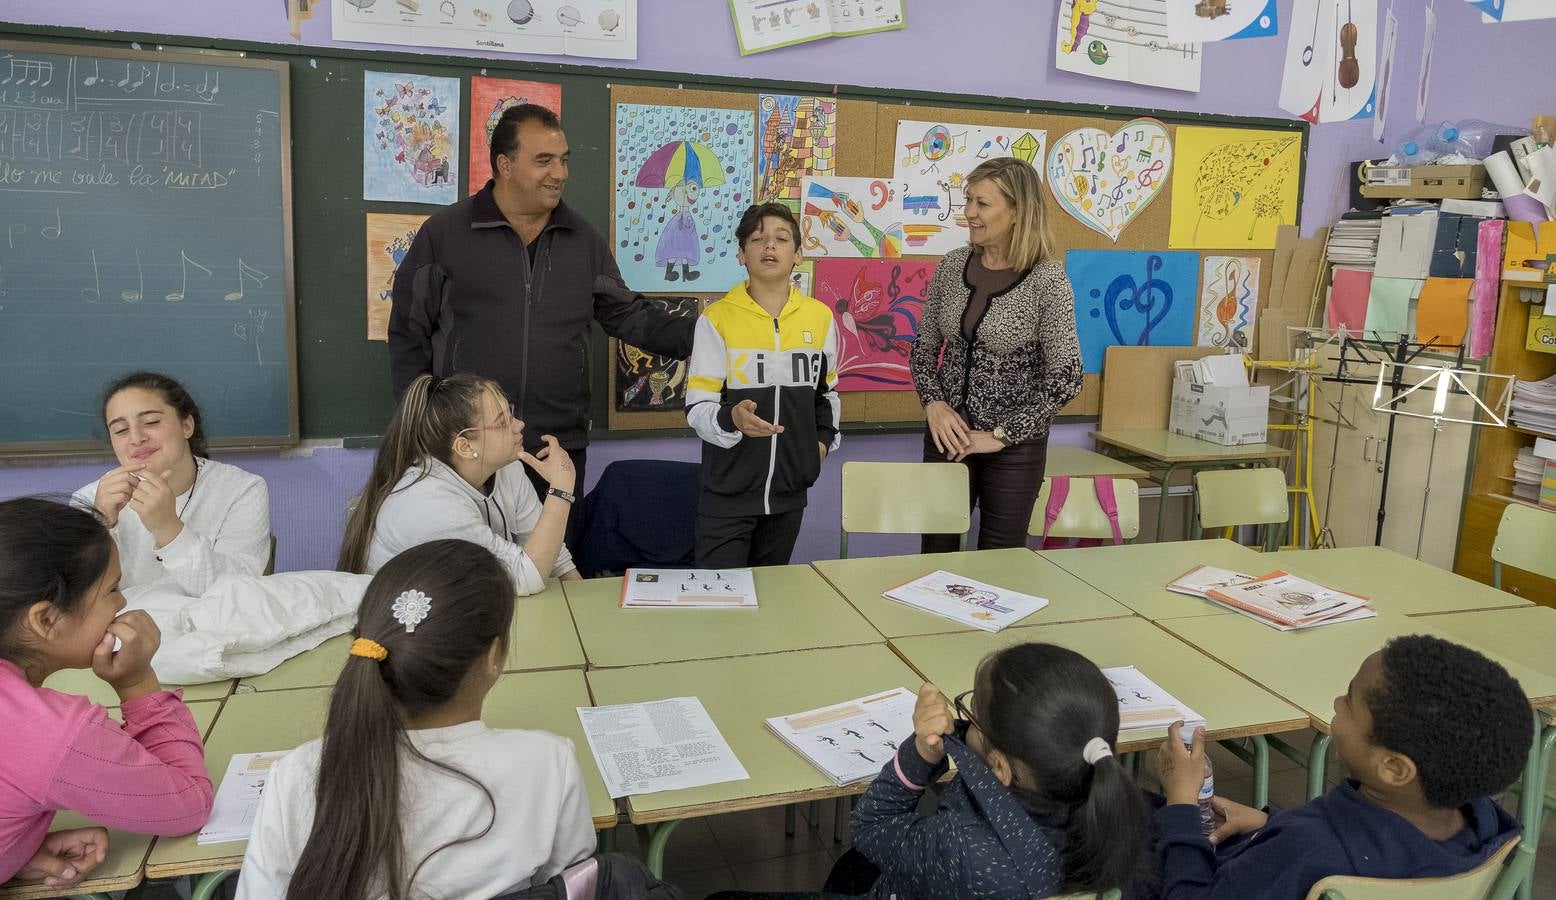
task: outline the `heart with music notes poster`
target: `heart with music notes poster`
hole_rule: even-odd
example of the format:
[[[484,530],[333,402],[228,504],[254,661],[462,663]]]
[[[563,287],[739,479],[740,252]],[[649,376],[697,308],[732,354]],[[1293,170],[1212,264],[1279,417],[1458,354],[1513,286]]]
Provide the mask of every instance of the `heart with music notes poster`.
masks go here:
[[[1047,157],[1048,186],[1065,210],[1087,226],[1116,242],[1125,227],[1163,190],[1172,168],[1173,152],[1167,125],[1153,118],[1138,118],[1125,123],[1111,134],[1096,128],[1078,128],[1055,142]]]

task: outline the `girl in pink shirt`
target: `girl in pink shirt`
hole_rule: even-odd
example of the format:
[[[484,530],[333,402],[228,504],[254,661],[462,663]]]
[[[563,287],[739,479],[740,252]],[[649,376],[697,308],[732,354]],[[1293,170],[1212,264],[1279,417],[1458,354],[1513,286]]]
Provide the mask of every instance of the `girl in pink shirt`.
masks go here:
[[[154,621],[143,611],[122,613],[126,602],[119,589],[120,565],[114,541],[100,520],[88,512],[45,499],[25,498],[0,502],[0,721],[5,727],[5,752],[0,755],[0,883],[14,877],[43,880],[50,887],[69,888],[85,877],[106,855],[108,834],[101,826],[48,833],[56,811],[71,810],[111,828],[165,836],[188,834],[202,827],[210,812],[214,789],[205,769],[201,737],[178,693],[163,690],[149,664],[161,640]],[[40,687],[49,675],[64,668],[89,668],[118,692],[123,726],[87,698]]]

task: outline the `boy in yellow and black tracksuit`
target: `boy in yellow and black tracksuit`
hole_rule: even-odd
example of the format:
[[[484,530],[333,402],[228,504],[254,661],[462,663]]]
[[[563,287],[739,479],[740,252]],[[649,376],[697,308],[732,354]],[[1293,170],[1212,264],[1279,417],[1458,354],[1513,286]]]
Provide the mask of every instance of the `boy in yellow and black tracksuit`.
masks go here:
[[[839,444],[840,404],[836,390],[837,340],[832,312],[822,303],[791,288],[790,275],[799,257],[797,222],[788,207],[768,202],[748,209],[736,231],[741,260],[751,277],[710,306],[700,316],[695,333],[686,400],[688,422],[704,441],[696,548],[697,565],[706,569],[788,564],[799,532],[809,486],[815,482],[825,455]]]

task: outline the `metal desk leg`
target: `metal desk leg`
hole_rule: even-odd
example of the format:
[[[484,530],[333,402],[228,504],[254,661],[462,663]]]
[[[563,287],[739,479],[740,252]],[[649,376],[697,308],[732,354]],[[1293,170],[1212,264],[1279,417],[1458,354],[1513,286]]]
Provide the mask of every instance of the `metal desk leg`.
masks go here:
[[[194,885],[191,896],[191,900],[212,900],[222,883],[233,874],[233,870],[222,871],[206,873],[198,877]]]
[[[1312,743],[1308,759],[1308,776],[1307,797],[1309,801],[1316,799],[1323,794],[1325,783],[1325,772],[1328,749],[1333,737],[1326,733],[1319,732],[1315,737]]]
[[[598,851],[602,853],[616,852],[616,827],[609,828],[597,831],[597,843]]]
[[[663,878],[664,855],[670,837],[681,821],[677,819],[648,826],[651,836],[646,849],[646,863],[653,875],[657,878]]]
[[[1518,900],[1531,900],[1534,865],[1543,824],[1546,784],[1550,770],[1550,761],[1553,747],[1556,743],[1556,724],[1546,728],[1539,712],[1534,712],[1535,729],[1534,738],[1525,767],[1519,801],[1519,818],[1530,853],[1528,873],[1518,889]]]
[[[1161,476],[1157,518],[1154,542],[1165,542],[1164,534],[1165,510],[1170,494],[1170,487],[1173,475],[1179,467],[1179,463],[1168,463]]]
[[[1270,751],[1270,742],[1263,735],[1254,735],[1247,738],[1251,745],[1251,750],[1243,747],[1239,740],[1220,740],[1220,745],[1249,765],[1254,773],[1253,792],[1253,806],[1257,809],[1263,809],[1268,803],[1268,794]]]

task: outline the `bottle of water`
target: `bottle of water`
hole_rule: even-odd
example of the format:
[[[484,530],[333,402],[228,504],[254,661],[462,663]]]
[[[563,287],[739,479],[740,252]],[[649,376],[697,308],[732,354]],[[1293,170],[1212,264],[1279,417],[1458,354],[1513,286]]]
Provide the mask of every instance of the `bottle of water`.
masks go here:
[[[1445,146],[1438,135],[1448,123],[1420,125],[1406,134],[1399,145],[1395,155],[1404,166],[1427,165],[1451,149]]]
[[[1216,825],[1214,809],[1212,801],[1215,791],[1212,765],[1207,754],[1204,766],[1204,778],[1198,797],[1198,807],[1202,831],[1207,837],[1215,830]]]
[[[1499,125],[1476,119],[1465,119],[1455,123],[1443,123],[1438,135],[1441,143],[1453,147],[1454,151],[1473,159],[1483,159],[1492,153],[1494,140],[1498,135],[1509,134],[1523,135],[1529,133],[1527,128]]]

